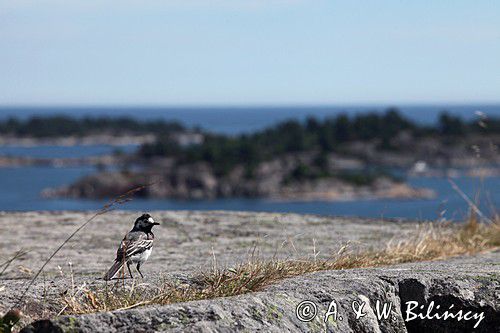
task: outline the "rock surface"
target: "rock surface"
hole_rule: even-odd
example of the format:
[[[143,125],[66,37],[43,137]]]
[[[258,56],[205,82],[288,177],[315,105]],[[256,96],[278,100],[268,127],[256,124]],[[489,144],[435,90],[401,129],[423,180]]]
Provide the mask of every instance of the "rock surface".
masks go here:
[[[475,332],[499,332],[500,252],[433,262],[407,264],[382,268],[319,272],[288,279],[267,288],[261,292],[226,298],[77,316],[53,317],[61,308],[52,308],[50,300],[76,285],[99,286],[104,283],[100,278],[113,260],[117,245],[139,212],[116,211],[99,217],[68,243],[47,267],[45,272],[30,290],[23,309],[28,319],[53,318],[35,322],[23,332],[127,332],[174,331],[222,332],[243,331],[281,332],[287,331],[374,332],[468,332],[476,321],[417,320],[405,322],[405,312],[400,307],[412,299],[426,305],[432,301],[447,309],[453,303],[454,308],[484,313],[484,317]],[[254,250],[262,258],[276,257],[281,258],[328,257],[349,240],[354,248],[378,248],[389,240],[402,238],[416,230],[419,224],[406,221],[324,217],[308,215],[230,212],[150,212],[162,224],[155,231],[156,241],[152,256],[142,269],[147,278],[140,284],[153,288],[166,279],[187,279],[197,271],[212,266],[214,256],[219,266],[227,266],[244,261]],[[71,212],[30,212],[26,213],[0,213],[0,246],[2,259],[20,248],[31,249],[26,257],[12,265],[0,279],[0,313],[15,303],[30,276],[65,238],[91,214]],[[305,299],[317,303],[318,317],[310,322],[299,322],[295,313],[297,305]],[[390,320],[376,319],[376,300],[392,302],[393,310]],[[342,319],[321,321],[331,300],[337,300]],[[350,303],[370,300],[365,308],[367,315],[356,321]]]
[[[319,257],[326,257],[336,252],[348,241],[353,248],[372,248],[382,246],[392,238],[402,238],[418,229],[418,223],[394,220],[327,217],[310,215],[219,211],[202,212],[190,211],[153,211],[149,213],[161,224],[153,229],[156,238],[153,254],[143,268],[145,274],[151,275],[159,271],[178,273],[191,272],[211,266],[214,255],[219,265],[232,265],[245,259],[254,249],[261,257],[298,258],[311,257],[320,250]],[[72,233],[79,225],[92,216],[90,212],[26,212],[22,213],[0,212],[0,239],[1,259],[22,248],[30,251],[22,260],[18,260],[3,276],[17,281],[27,278],[26,270],[19,270],[19,265],[34,272],[63,240]],[[61,269],[66,272],[71,261],[75,275],[102,275],[114,259],[120,241],[133,225],[134,220],[143,212],[123,211],[114,211],[98,217],[71,240],[44,270],[48,276],[60,276]]]
[[[356,332],[498,332],[500,328],[500,305],[499,301],[500,279],[498,267],[500,256],[498,252],[470,258],[457,258],[441,262],[424,263],[401,265],[388,268],[319,272],[285,280],[260,292],[240,296],[112,312],[99,313],[79,316],[64,316],[49,320],[39,320],[24,328],[21,332],[146,332],[157,331],[182,332]],[[431,302],[442,307],[440,311],[431,311],[433,315],[454,306],[450,311],[455,314],[460,310],[479,317],[468,320],[410,320],[414,313],[425,313]],[[299,304],[305,300],[313,302],[317,309],[317,315],[309,322],[300,321],[296,313]],[[391,306],[387,318],[377,318],[377,301]],[[334,299],[339,313],[336,318],[325,315]],[[362,311],[365,315],[358,319],[351,306],[359,307],[364,303]],[[420,311],[409,308],[408,302],[416,302],[426,308]],[[307,314],[299,311],[303,317]]]

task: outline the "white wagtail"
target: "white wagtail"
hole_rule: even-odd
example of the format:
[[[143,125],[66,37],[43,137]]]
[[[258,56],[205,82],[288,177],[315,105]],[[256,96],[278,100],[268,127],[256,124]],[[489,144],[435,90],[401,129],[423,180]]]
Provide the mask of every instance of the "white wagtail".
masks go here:
[[[130,268],[130,264],[137,264],[136,268],[142,278],[143,276],[139,267],[147,260],[151,253],[154,239],[154,235],[151,230],[154,225],[160,225],[148,214],[144,214],[135,220],[133,229],[129,231],[121,242],[117,252],[115,262],[104,277],[105,280],[109,280],[113,279],[126,263],[131,278],[133,278]]]

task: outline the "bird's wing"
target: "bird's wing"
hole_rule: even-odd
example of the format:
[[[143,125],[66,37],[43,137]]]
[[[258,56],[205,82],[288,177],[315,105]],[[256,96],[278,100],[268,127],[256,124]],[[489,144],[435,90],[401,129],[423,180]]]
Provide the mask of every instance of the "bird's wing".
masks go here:
[[[129,232],[122,241],[117,251],[117,256],[116,260],[119,261],[126,259],[124,258],[129,258],[134,255],[139,254],[151,248],[153,244],[153,239],[150,239],[146,233],[140,232]]]

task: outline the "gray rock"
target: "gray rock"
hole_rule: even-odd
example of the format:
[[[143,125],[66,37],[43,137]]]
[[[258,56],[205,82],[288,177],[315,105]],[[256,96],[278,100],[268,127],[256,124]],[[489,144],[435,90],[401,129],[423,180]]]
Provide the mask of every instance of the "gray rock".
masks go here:
[[[98,313],[78,316],[67,316],[37,321],[24,328],[21,332],[224,332],[424,332],[500,332],[500,306],[499,301],[500,279],[498,268],[500,251],[475,257],[457,258],[445,261],[400,265],[387,268],[318,272],[288,279],[267,288],[263,291],[239,296],[161,306],[155,306],[122,311]],[[464,312],[483,313],[484,317],[476,329],[472,328],[478,320],[408,320],[407,303],[415,300],[426,308],[433,302],[444,310],[454,304],[453,313],[460,309]],[[296,315],[297,305],[305,300],[313,302],[317,305],[317,316],[309,322],[300,321]],[[387,319],[377,317],[377,302],[393,305]],[[324,318],[332,300],[336,301],[338,312],[337,321],[330,317],[325,322]],[[359,306],[365,302],[362,310],[365,316],[357,319],[352,307],[353,302]]]
[[[47,267],[28,293],[24,306],[25,319],[23,332],[90,332],[173,331],[226,332],[239,331],[284,332],[288,331],[375,332],[469,332],[473,321],[416,320],[405,323],[404,305],[409,301],[417,301],[426,305],[433,301],[443,307],[483,312],[485,317],[475,332],[499,332],[500,252],[438,261],[407,264],[381,268],[318,272],[284,280],[259,292],[234,297],[77,316],[54,316],[62,308],[51,303],[61,292],[84,284],[89,287],[101,287],[104,283],[100,278],[112,262],[119,242],[140,212],[116,211],[99,217],[65,246]],[[246,260],[256,246],[259,258],[311,258],[320,251],[318,258],[326,258],[348,240],[355,249],[379,248],[391,239],[398,240],[416,231],[417,223],[390,220],[324,217],[310,215],[228,212],[156,211],[151,213],[162,225],[155,231],[156,243],[151,258],[144,266],[146,290],[156,287],[166,279],[190,284],[197,271],[211,268],[214,255],[219,266],[230,266]],[[26,257],[16,262],[0,278],[0,313],[15,304],[30,276],[26,272],[35,271],[57,246],[91,214],[75,212],[44,212],[0,213],[0,233],[10,237],[0,237],[2,255],[13,253],[21,247],[31,250]],[[319,317],[310,322],[300,322],[295,315],[297,305],[306,299],[317,303]],[[392,314],[388,320],[377,320],[376,300],[393,303]],[[343,319],[321,321],[331,300],[336,300]],[[350,307],[353,301],[363,302],[367,299],[371,302],[364,307],[366,315],[357,321]],[[72,262],[72,276],[67,262]]]

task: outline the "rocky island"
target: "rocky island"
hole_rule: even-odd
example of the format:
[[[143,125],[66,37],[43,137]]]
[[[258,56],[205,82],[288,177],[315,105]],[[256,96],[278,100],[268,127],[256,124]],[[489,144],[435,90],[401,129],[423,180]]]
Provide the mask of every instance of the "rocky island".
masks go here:
[[[412,188],[402,181],[386,174],[357,170],[344,171],[332,169],[332,173],[321,177],[308,178],[299,174],[311,163],[309,154],[295,154],[260,163],[251,177],[246,176],[244,166],[237,166],[226,175],[216,175],[208,163],[204,162],[176,166],[174,161],[158,160],[139,171],[103,171],[85,177],[70,185],[55,189],[48,189],[43,192],[44,197],[89,198],[109,198],[146,184],[151,184],[138,192],[137,196],[151,198],[207,199],[245,197],[292,201],[326,200],[337,201],[363,199],[392,198],[431,198],[435,195],[432,190]]]
[[[136,142],[139,146],[137,152],[125,153],[118,150],[114,154],[79,158],[37,158],[13,156],[0,156],[0,165],[12,167],[18,165],[45,165],[52,166],[95,165],[96,172],[62,187],[44,189],[43,197],[88,198],[92,199],[113,198],[133,188],[148,185],[136,195],[144,197],[186,199],[242,198],[264,198],[274,200],[308,201],[313,200],[334,201],[387,198],[391,199],[432,198],[435,194],[430,189],[410,187],[404,180],[408,174],[441,173],[449,168],[475,174],[485,171],[491,174],[499,173],[500,158],[497,149],[500,142],[500,122],[497,118],[467,122],[444,113],[436,125],[417,124],[405,118],[394,108],[384,114],[376,113],[361,114],[350,117],[343,115],[322,120],[310,117],[305,121],[289,120],[258,132],[231,136],[206,132],[200,129],[188,129],[177,123],[161,121],[142,122],[126,118],[87,118],[79,119],[60,117],[35,118],[23,121],[12,119],[0,122],[0,142],[78,143],[85,144],[93,142]]]
[[[204,199],[245,197],[303,201],[314,200],[328,201],[389,198],[394,199],[417,198],[431,198],[435,195],[431,190],[411,187],[405,183],[405,176],[412,171],[417,173],[454,168],[474,170],[479,167],[491,166],[491,170],[498,170],[500,160],[495,148],[500,144],[499,120],[492,119],[469,123],[443,113],[437,126],[427,126],[416,124],[403,117],[395,110],[390,110],[383,114],[366,114],[349,117],[343,115],[323,120],[311,118],[304,122],[296,121],[287,121],[254,133],[235,136],[198,132],[196,141],[187,137],[181,140],[178,133],[166,132],[158,135],[155,141],[141,145],[137,153],[122,157],[119,169],[101,171],[62,187],[43,191],[45,197],[100,198],[113,197],[138,186],[149,184],[139,195],[156,198]]]

